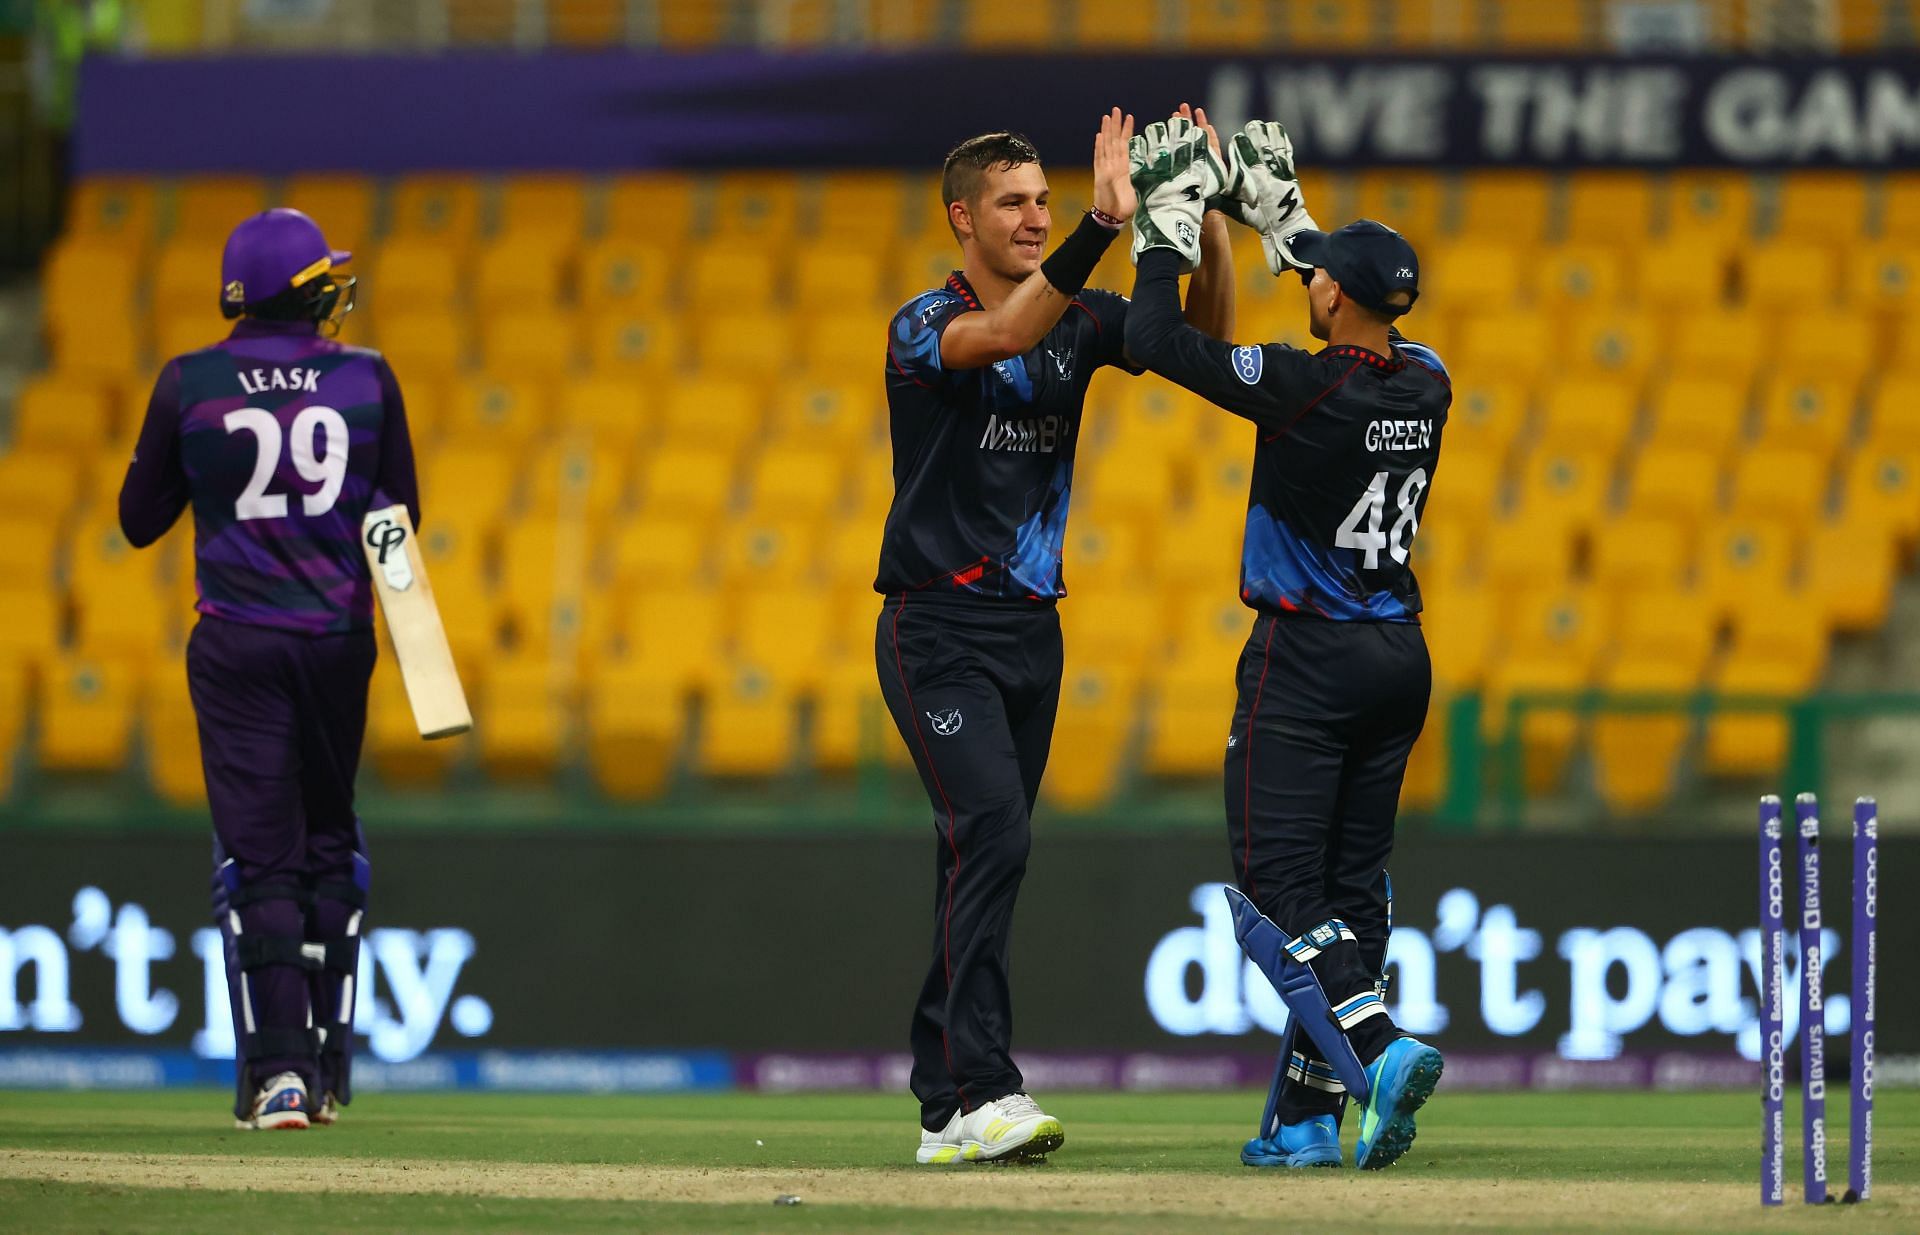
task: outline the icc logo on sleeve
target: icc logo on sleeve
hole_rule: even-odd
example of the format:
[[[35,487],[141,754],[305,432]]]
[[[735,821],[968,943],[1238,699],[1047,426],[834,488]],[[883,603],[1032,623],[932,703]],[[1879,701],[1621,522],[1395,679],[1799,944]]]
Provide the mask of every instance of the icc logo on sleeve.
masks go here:
[[[1232,355],[1232,363],[1236,374],[1243,383],[1251,386],[1258,383],[1262,375],[1264,359],[1262,349],[1257,346],[1247,345],[1234,348]]]

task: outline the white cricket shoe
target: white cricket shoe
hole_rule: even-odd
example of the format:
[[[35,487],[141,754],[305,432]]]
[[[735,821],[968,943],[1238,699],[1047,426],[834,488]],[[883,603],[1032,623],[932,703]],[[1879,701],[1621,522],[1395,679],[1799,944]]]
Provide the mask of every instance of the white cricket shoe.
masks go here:
[[[924,1133],[917,1160],[922,1163],[988,1162],[1041,1158],[1061,1147],[1065,1139],[1060,1121],[1044,1113],[1027,1093],[1015,1093],[983,1104],[970,1113],[957,1115],[940,1134]]]
[[[295,1072],[283,1072],[275,1076],[260,1089],[253,1104],[250,1118],[236,1119],[236,1128],[243,1130],[301,1130],[309,1127],[309,1103],[304,1083]]]
[[[329,1090],[324,1093],[320,1103],[311,1113],[311,1123],[322,1126],[331,1126],[337,1122],[340,1116],[341,1108],[333,1092]]]

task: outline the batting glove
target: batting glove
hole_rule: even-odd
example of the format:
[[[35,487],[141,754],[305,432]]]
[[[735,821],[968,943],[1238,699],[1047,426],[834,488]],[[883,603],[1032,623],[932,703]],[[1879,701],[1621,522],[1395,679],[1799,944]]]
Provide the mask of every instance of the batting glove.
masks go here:
[[[1133,217],[1132,257],[1136,266],[1141,252],[1153,248],[1173,248],[1183,259],[1181,273],[1189,273],[1199,264],[1201,223],[1208,199],[1219,195],[1226,183],[1226,167],[1211,150],[1205,130],[1177,116],[1167,122],[1148,125],[1129,146],[1130,176],[1140,203]]]
[[[1283,126],[1274,121],[1251,121],[1229,143],[1225,183],[1216,207],[1260,234],[1270,270],[1275,275],[1312,267],[1293,258],[1288,244],[1295,234],[1319,227],[1305,207],[1295,169],[1292,143]]]

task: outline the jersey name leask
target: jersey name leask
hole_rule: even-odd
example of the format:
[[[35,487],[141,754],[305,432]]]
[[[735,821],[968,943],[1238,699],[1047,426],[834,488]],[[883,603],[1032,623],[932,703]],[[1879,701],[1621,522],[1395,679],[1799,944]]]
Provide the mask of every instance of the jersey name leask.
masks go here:
[[[249,395],[258,394],[270,390],[280,390],[317,393],[317,382],[321,374],[321,369],[296,367],[292,368],[253,369],[237,371],[236,375],[243,390]]]

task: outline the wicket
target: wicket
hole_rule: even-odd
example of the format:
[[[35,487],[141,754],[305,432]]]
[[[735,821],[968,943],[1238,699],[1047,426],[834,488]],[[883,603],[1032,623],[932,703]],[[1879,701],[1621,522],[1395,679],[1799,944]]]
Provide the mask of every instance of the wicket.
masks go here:
[[[1786,931],[1782,801],[1769,794],[1760,800],[1760,1053],[1762,1069],[1761,1204],[1778,1205],[1784,1203],[1785,987]],[[1850,1049],[1848,1063],[1850,1083],[1849,1180],[1844,1202],[1865,1201],[1871,1193],[1873,1072],[1877,950],[1878,819],[1874,798],[1856,798],[1853,825],[1853,887]],[[1801,1036],[1804,1201],[1812,1205],[1829,1202],[1826,1151],[1825,1018],[1818,802],[1814,794],[1804,792],[1795,799],[1796,849],[1800,882],[1800,913],[1797,942],[1800,978],[1799,1025]]]

